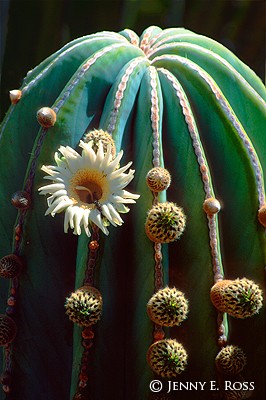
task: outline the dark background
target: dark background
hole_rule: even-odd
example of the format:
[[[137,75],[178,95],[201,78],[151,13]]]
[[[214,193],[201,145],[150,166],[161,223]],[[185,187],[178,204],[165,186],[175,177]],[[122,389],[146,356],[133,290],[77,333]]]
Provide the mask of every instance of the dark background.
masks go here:
[[[212,38],[220,42],[230,49],[243,61],[247,64],[264,80],[265,43],[265,0],[260,0],[0,0],[0,38],[1,88],[0,92],[1,120],[9,105],[8,90],[19,88],[26,73],[48,56],[69,41],[78,37],[103,30],[119,31],[125,28],[132,28],[139,36],[144,29],[151,25],[157,25],[162,28],[173,27],[183,27]]]

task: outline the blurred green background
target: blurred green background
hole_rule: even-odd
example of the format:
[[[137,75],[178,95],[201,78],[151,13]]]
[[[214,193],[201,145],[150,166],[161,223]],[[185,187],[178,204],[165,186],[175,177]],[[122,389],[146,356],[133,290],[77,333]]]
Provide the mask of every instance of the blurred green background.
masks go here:
[[[1,87],[0,92],[1,120],[9,106],[8,90],[19,88],[26,73],[48,56],[69,41],[78,37],[103,30],[119,31],[125,28],[130,28],[140,35],[145,28],[151,25],[157,25],[163,28],[181,26],[219,41],[233,51],[238,57],[252,68],[263,80],[264,78],[265,44],[265,8],[266,2],[262,0],[0,0],[0,39]]]

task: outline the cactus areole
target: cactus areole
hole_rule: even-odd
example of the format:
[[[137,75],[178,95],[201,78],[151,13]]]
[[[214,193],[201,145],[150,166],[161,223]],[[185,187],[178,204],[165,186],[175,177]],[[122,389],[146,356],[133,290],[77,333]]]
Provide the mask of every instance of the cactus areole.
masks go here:
[[[264,179],[266,164],[265,141],[265,88],[256,74],[226,48],[213,40],[182,28],[161,29],[152,25],[139,36],[129,28],[117,33],[104,31],[79,38],[66,45],[28,73],[20,88],[10,90],[11,106],[1,125],[0,140],[0,220],[1,296],[3,373],[1,399],[11,396],[16,400],[97,399],[131,400],[155,398],[158,387],[162,397],[177,387],[162,379],[174,376],[179,383],[205,382],[204,390],[182,392],[182,398],[211,399],[211,382],[215,382],[225,396],[231,395],[223,386],[223,370],[217,367],[217,354],[224,348],[239,347],[245,354],[240,380],[234,367],[230,382],[250,387],[249,396],[262,399],[266,396],[263,382],[265,359],[264,310],[262,293],[265,241],[265,194]],[[231,317],[235,302],[232,288],[229,314],[212,303],[209,290],[220,281],[240,279],[253,282],[260,297],[259,310],[247,319]],[[173,287],[189,302],[189,313],[182,318],[182,324],[174,323],[156,303],[160,323],[146,312],[148,301]],[[181,366],[178,353],[168,343],[176,343],[187,357]],[[24,268],[9,267],[12,260],[20,260]],[[82,293],[76,300],[77,294],[83,287],[90,287],[91,294]],[[149,349],[157,349],[156,357],[145,358]],[[6,321],[11,321],[15,328],[9,335]],[[170,307],[178,309],[175,300],[170,297]],[[170,319],[166,329],[162,320]],[[166,366],[162,373],[161,359]],[[232,397],[237,387],[232,386]]]

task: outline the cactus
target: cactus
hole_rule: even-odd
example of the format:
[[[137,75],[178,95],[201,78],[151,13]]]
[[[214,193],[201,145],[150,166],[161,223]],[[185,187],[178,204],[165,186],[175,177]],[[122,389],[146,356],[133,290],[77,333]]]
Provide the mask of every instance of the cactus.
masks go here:
[[[239,346],[247,356],[247,364],[242,372],[245,382],[254,382],[256,398],[264,398],[263,369],[254,367],[264,365],[264,308],[246,320],[233,317],[213,306],[210,296],[212,286],[223,280],[251,279],[262,290],[264,258],[265,196],[263,177],[265,173],[265,88],[256,74],[227,49],[215,41],[182,28],[161,29],[152,25],[139,36],[128,28],[119,33],[101,32],[74,40],[29,72],[21,87],[10,92],[11,106],[1,125],[0,142],[0,232],[0,256],[4,271],[1,278],[1,314],[14,322],[15,337],[3,343],[3,391],[0,398],[32,399],[148,399],[153,396],[148,385],[155,375],[146,358],[158,344],[177,343],[185,358],[176,379],[183,382],[220,380],[215,360],[220,350],[230,345]],[[165,328],[152,322],[146,311],[146,306],[152,296],[169,285],[182,292],[189,303],[189,314],[180,326]],[[85,284],[100,289],[103,305],[101,319],[92,327],[82,327],[69,321],[65,308],[66,299]],[[10,275],[5,256],[18,257],[22,267]],[[178,354],[169,357],[162,351],[161,356],[175,368],[178,364]],[[148,227],[154,231],[154,217],[159,237],[150,239]],[[212,392],[197,392],[197,398],[211,399]],[[151,213],[158,208],[163,216],[160,221]],[[167,396],[164,383],[160,397]],[[173,240],[161,240],[168,234]],[[134,170],[126,172],[132,162]]]

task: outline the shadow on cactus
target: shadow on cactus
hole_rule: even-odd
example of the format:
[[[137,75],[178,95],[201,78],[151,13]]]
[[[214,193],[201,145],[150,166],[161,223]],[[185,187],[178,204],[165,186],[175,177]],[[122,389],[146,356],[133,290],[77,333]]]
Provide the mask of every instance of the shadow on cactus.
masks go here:
[[[119,33],[101,32],[74,40],[29,72],[20,89],[10,91],[11,106],[1,126],[0,147],[1,224],[0,263],[2,309],[0,332],[3,350],[2,396],[12,396],[16,399],[148,399],[153,396],[150,386],[152,379],[162,379],[161,397],[169,396],[166,377],[183,382],[206,382],[206,390],[195,393],[189,390],[182,392],[183,398],[212,398],[209,381],[221,382],[221,398],[238,395],[244,399],[246,383],[252,382],[248,396],[264,399],[263,368],[255,369],[255,365],[264,365],[265,346],[262,290],[264,258],[265,212],[265,88],[257,76],[231,52],[215,41],[182,28],[161,29],[152,25],[139,36],[128,28]],[[224,378],[228,372],[239,385],[223,390]]]

